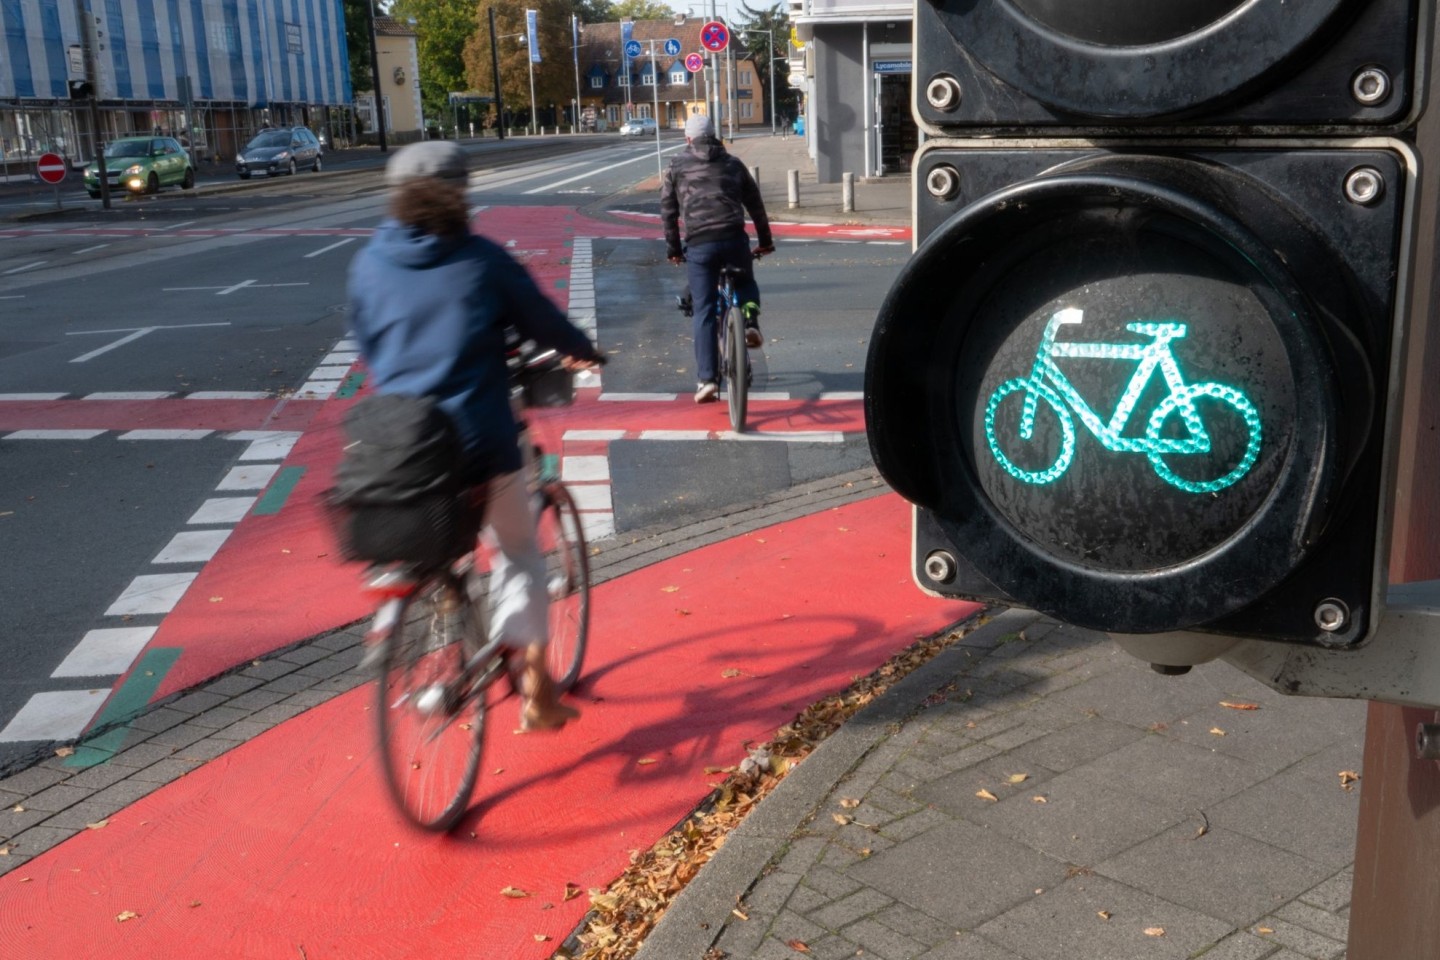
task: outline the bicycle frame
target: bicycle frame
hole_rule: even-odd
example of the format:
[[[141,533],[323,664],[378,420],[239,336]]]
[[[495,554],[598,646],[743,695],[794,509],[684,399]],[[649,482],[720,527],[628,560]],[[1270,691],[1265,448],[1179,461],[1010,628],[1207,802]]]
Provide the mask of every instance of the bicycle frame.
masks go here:
[[[1210,451],[1210,438],[1186,386],[1170,344],[1186,335],[1187,325],[1173,322],[1134,322],[1126,324],[1126,330],[1154,338],[1149,343],[1124,344],[1057,342],[1056,337],[1062,325],[1082,323],[1084,312],[1076,307],[1058,311],[1048,322],[1039,344],[1027,387],[1020,426],[1021,439],[1032,439],[1041,384],[1048,380],[1051,386],[1106,449],[1114,452],[1159,453],[1202,453]],[[1108,422],[1102,420],[1054,361],[1058,357],[1139,361]],[[1122,436],[1146,386],[1158,369],[1190,436],[1176,439]]]

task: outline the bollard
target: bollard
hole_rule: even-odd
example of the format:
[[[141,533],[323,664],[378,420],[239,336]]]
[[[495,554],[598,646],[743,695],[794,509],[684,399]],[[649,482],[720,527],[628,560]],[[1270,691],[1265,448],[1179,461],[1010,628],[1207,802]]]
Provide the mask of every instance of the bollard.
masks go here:
[[[853,173],[849,172],[842,173],[842,212],[853,212],[855,208],[854,201],[854,178]]]
[[[787,171],[787,183],[788,205],[791,209],[799,206],[799,174],[798,170],[792,169]]]

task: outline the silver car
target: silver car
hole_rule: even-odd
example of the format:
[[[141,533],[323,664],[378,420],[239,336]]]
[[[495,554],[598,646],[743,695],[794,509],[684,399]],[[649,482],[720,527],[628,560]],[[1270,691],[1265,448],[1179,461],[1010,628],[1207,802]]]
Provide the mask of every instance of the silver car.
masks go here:
[[[236,172],[241,179],[247,179],[254,175],[274,176],[281,173],[294,175],[299,167],[307,167],[317,173],[322,169],[322,147],[315,135],[306,127],[263,129],[236,157]]]
[[[654,118],[644,117],[635,117],[624,122],[620,128],[619,132],[622,137],[629,137],[654,136],[657,131],[657,123]]]

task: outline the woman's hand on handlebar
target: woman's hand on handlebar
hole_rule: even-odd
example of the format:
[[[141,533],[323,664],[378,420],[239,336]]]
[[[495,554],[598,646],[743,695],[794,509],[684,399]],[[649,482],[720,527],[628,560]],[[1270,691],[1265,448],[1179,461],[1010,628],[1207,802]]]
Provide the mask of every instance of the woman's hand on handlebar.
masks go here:
[[[583,359],[567,356],[562,358],[561,362],[564,369],[574,372],[594,369],[602,365],[606,362],[604,357],[600,356],[595,359]]]
[[[758,246],[752,251],[752,255],[757,259],[775,252],[775,247],[773,243],[765,246]]]

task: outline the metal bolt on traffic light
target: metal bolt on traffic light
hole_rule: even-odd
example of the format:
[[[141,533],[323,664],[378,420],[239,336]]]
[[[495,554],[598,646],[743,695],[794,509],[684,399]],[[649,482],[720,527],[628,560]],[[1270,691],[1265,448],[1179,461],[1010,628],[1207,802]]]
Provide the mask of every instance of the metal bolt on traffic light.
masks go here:
[[[1413,143],[1434,11],[1420,0],[1317,0],[1304,4],[1214,0],[1013,0],[1007,3],[925,0],[915,5],[913,113],[928,137],[914,159],[916,251],[883,303],[871,343],[865,390],[871,449],[886,480],[915,505],[914,578],[927,592],[1031,607],[1066,622],[1112,633],[1153,663],[1180,669],[1250,639],[1350,651],[1372,636],[1383,608],[1389,463],[1419,160]]]

